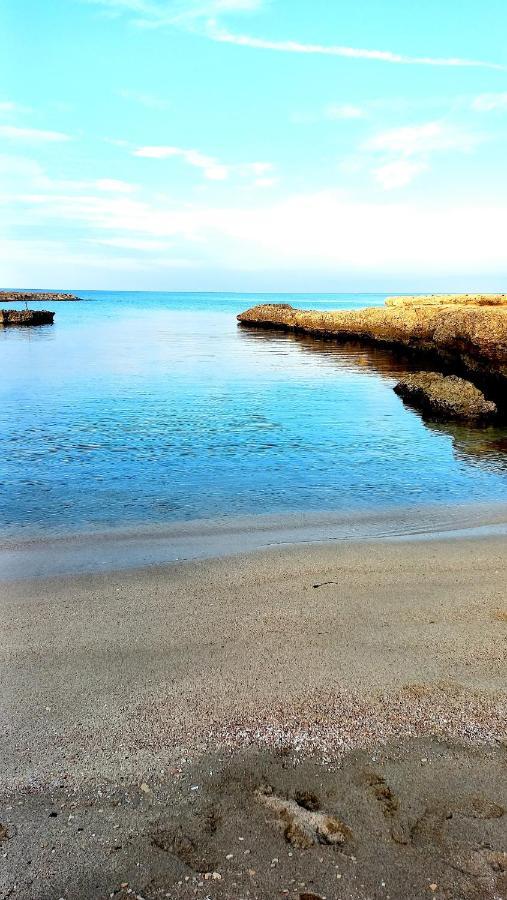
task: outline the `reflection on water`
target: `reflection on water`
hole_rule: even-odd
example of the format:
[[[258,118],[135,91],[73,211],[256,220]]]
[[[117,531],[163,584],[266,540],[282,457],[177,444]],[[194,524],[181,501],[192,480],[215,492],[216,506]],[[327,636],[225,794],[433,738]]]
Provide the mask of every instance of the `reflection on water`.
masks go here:
[[[235,316],[241,310],[272,297],[264,296],[92,293],[93,303],[56,304],[55,325],[36,329],[4,329],[0,334],[0,434],[2,439],[0,512],[4,530],[32,532],[261,513],[379,507],[403,504],[507,499],[504,447],[506,433],[427,425],[392,392],[392,383],[414,365],[386,350],[349,343],[340,345],[307,337],[237,328]],[[276,297],[301,306],[328,308],[379,305],[385,297],[366,296]]]
[[[360,343],[352,340],[336,342],[326,339],[289,332],[283,333],[277,330],[248,328],[242,325],[241,330],[246,340],[252,340],[257,342],[282,340],[291,342],[301,351],[319,355],[333,361],[338,368],[345,369],[353,367],[363,372],[369,372],[396,381],[411,372],[434,369],[434,364],[402,352]],[[450,437],[457,458],[475,464],[482,465],[499,472],[507,471],[507,428],[503,425],[499,427],[486,427],[462,424],[454,422],[437,422],[429,420],[416,410],[411,410],[412,414],[419,417],[430,431]]]
[[[453,423],[438,423],[432,422],[427,424],[427,428],[450,437],[452,441],[454,451],[457,457],[469,463],[479,465],[500,472],[507,472],[507,432],[505,428],[496,428],[492,427],[482,428],[467,427]]]
[[[283,332],[279,330],[251,328],[241,325],[240,335],[243,340],[256,342],[258,346],[265,342],[287,344],[293,344],[296,351],[307,352],[320,358],[322,364],[330,363],[340,368],[356,368],[364,372],[369,370],[373,373],[398,378],[410,371],[420,370],[425,367],[413,361],[413,357],[385,348],[350,340],[336,342],[332,340],[293,332]]]

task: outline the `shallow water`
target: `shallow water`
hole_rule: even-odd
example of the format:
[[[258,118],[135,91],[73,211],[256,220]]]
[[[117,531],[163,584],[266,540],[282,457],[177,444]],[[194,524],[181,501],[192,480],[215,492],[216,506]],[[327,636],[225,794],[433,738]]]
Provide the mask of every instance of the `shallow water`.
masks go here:
[[[391,391],[397,376],[414,365],[386,351],[237,327],[235,315],[255,303],[272,300],[309,308],[349,308],[382,304],[386,295],[247,295],[80,292],[86,303],[55,303],[55,325],[33,329],[11,328],[0,331],[1,526],[4,537],[248,515],[305,511],[339,511],[507,499],[507,430],[427,425]]]

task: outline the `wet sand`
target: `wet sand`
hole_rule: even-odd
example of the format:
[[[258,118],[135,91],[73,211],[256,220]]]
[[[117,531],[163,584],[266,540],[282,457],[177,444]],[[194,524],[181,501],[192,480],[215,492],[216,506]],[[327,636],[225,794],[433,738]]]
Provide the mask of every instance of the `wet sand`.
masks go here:
[[[2,731],[0,815],[0,898],[183,897],[257,898],[314,894],[328,898],[493,898],[506,896],[507,801],[505,537],[288,546],[232,557],[102,574],[3,582],[1,607]]]

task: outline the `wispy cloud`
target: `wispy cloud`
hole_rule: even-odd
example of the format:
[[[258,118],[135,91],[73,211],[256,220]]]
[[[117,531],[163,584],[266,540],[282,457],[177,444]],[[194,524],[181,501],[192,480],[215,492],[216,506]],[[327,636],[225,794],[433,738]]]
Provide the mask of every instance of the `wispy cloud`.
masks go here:
[[[138,243],[139,249],[156,250],[159,243],[174,242],[175,259],[164,253],[168,265],[175,266],[190,255],[196,265],[212,256],[217,266],[248,270],[330,268],[334,271],[391,271],[415,272],[490,271],[505,272],[504,224],[506,212],[505,204],[476,206],[465,202],[460,206],[447,204],[356,203],[346,199],[341,192],[328,190],[315,193],[297,194],[260,206],[174,204],[159,197],[156,203],[130,197],[64,194],[16,195],[13,202],[24,209],[25,221],[43,228],[50,222],[71,222],[86,229],[86,239],[115,242],[119,249]]]
[[[170,105],[169,101],[154,94],[131,89],[123,89],[118,91],[118,95],[125,99],[130,100],[143,106],[149,109],[160,110],[160,111],[168,109]]]
[[[293,124],[304,125],[313,124],[317,122],[325,121],[358,120],[364,118],[367,114],[366,109],[356,104],[344,102],[333,102],[319,108],[312,108],[311,111],[299,111],[291,113],[290,120]]]
[[[136,185],[117,179],[104,178],[96,181],[95,184],[99,190],[107,192],[125,194],[132,193],[137,190]]]
[[[119,237],[113,238],[90,238],[87,242],[116,248],[133,250],[143,252],[166,251],[170,249],[174,246],[173,242],[139,238]]]
[[[30,113],[34,110],[30,107],[11,100],[5,99],[0,101],[0,115],[9,115],[13,113]]]
[[[484,112],[494,111],[498,110],[503,111],[507,111],[507,92],[502,92],[498,93],[487,93],[477,96],[472,103],[472,108],[477,111]]]
[[[428,168],[427,163],[411,160],[403,159],[387,163],[377,167],[373,171],[373,175],[376,182],[385,190],[391,190],[401,188],[407,186],[413,181],[415,177]]]
[[[324,111],[324,117],[330,120],[351,119],[362,118],[365,114],[362,108],[353,104],[329,104]]]
[[[364,142],[361,149],[366,154],[381,154],[382,160],[380,164],[376,163],[372,169],[373,179],[385,190],[398,189],[409,185],[416,177],[430,168],[429,160],[433,154],[445,151],[463,152],[471,150],[480,140],[477,136],[466,133],[461,130],[437,121],[433,121],[416,125],[390,129],[374,135]]]
[[[486,61],[452,57],[411,56],[383,50],[360,48],[338,45],[309,44],[291,40],[273,40],[232,33],[219,26],[217,22],[209,22],[207,28],[207,36],[216,41],[240,46],[286,53],[311,54],[324,55],[354,59],[360,59],[385,62],[393,64],[438,66],[445,67],[478,67],[505,70],[504,65]]]
[[[72,140],[71,136],[62,132],[30,128],[26,128],[8,125],[2,125],[0,128],[0,136],[10,140],[36,143],[53,142],[60,142]]]
[[[128,14],[133,23],[142,27],[178,26],[202,29],[202,33],[214,41],[252,48],[287,53],[312,54],[385,62],[391,64],[451,67],[475,67],[506,70],[506,65],[488,61],[457,57],[414,56],[386,50],[334,45],[306,43],[294,40],[273,40],[229,31],[220,25],[220,19],[228,14],[254,12],[262,8],[265,0],[84,0],[102,8],[112,15]]]
[[[462,131],[437,121],[433,121],[412,126],[406,126],[387,130],[379,133],[370,138],[364,143],[363,148],[368,151],[392,152],[406,156],[420,155],[437,151],[453,149],[468,149],[477,142],[477,138]]]
[[[249,163],[226,164],[215,158],[195,149],[190,149],[173,146],[157,145],[140,147],[133,152],[134,156],[161,160],[173,158],[180,158],[187,164],[201,170],[206,179],[214,181],[226,181],[233,173],[242,177],[253,179],[255,185],[261,187],[271,187],[276,183],[276,179],[272,177],[273,165],[269,162],[257,161]]]
[[[162,0],[162,2],[155,0],[85,0],[85,2],[101,7],[109,16],[115,16],[127,14],[135,25],[142,27],[153,27],[174,26],[193,27],[201,20],[206,20],[230,13],[257,11],[263,4],[263,0]]]
[[[222,181],[227,179],[229,175],[229,168],[214,158],[206,155],[197,150],[181,148],[173,146],[144,146],[134,151],[134,156],[155,159],[165,159],[178,157],[184,160],[188,165],[193,166],[202,170],[205,177],[210,180]]]

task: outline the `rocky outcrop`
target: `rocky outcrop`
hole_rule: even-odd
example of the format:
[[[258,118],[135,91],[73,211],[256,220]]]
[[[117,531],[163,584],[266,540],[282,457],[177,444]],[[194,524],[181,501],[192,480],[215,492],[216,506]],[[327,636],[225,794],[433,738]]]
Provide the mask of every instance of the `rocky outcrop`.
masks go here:
[[[52,292],[37,292],[15,291],[0,291],[0,302],[51,302],[78,301],[83,299],[70,293]]]
[[[43,310],[14,310],[0,309],[0,326],[32,326],[37,325],[52,324],[55,313],[51,311]]]
[[[446,376],[433,372],[419,372],[408,376],[398,382],[393,390],[409,404],[436,419],[452,419],[477,423],[487,423],[495,417],[497,410],[495,403],[486,399],[481,391],[468,381],[455,376]]]
[[[267,304],[254,307],[239,315],[238,320],[242,325],[295,331],[338,340],[354,339],[402,349],[406,352],[432,359],[458,373],[469,377],[497,400],[505,402],[507,382],[507,295],[470,295],[451,297],[445,295],[440,297],[422,298],[390,298],[388,306],[349,311],[334,311],[326,312],[296,309],[286,304]]]
[[[389,307],[444,306],[507,306],[507,294],[459,294],[453,295],[449,294],[441,295],[430,294],[430,295],[394,296],[386,298],[385,305]]]

